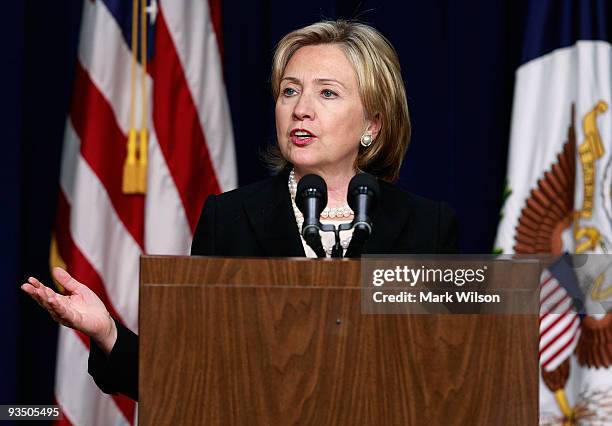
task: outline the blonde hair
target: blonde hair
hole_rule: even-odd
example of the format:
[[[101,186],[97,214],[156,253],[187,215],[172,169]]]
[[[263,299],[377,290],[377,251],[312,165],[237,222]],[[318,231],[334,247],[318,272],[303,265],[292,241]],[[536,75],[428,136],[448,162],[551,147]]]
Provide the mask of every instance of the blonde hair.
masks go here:
[[[368,119],[378,114],[381,120],[381,128],[374,142],[367,148],[360,146],[355,168],[375,175],[384,180],[392,182],[398,180],[401,164],[409,144],[411,128],[404,84],[402,79],[399,61],[396,51],[387,39],[375,29],[365,24],[352,21],[339,20],[337,21],[322,21],[294,31],[286,35],[277,45],[273,58],[271,79],[272,93],[275,101],[279,95],[281,78],[286,67],[293,54],[300,48],[308,45],[333,44],[337,45],[342,49],[354,68],[357,78],[359,94]],[[266,161],[277,171],[287,166],[288,162],[280,154],[279,147],[275,146],[265,156]]]

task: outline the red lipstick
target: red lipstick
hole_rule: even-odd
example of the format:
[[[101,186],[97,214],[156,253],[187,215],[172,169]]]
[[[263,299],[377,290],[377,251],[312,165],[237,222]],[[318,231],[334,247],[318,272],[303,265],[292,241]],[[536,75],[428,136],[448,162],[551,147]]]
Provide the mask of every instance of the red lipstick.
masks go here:
[[[290,141],[295,145],[301,147],[305,146],[311,143],[316,137],[313,133],[308,130],[299,128],[291,130],[290,135]]]

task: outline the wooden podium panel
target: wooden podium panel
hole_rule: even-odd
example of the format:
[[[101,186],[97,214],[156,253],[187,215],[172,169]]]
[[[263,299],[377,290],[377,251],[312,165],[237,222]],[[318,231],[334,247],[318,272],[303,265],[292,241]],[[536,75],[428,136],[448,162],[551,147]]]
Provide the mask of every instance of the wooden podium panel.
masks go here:
[[[141,258],[139,420],[142,425],[177,424],[244,425],[536,425],[538,420],[538,315],[366,315],[361,313],[360,261],[315,261],[307,259],[246,259],[191,257],[145,257]]]

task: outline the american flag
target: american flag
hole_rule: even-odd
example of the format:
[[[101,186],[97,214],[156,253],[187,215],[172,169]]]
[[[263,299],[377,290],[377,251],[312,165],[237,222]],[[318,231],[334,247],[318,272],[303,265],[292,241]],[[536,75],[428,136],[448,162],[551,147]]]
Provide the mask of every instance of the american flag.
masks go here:
[[[553,371],[567,359],[571,356],[575,349],[580,336],[580,317],[576,303],[582,300],[575,276],[571,267],[570,257],[566,255],[561,258],[542,273],[540,285],[540,341],[539,345],[540,365],[544,371]]]
[[[142,84],[134,84],[132,63],[132,2],[124,0],[85,0],[84,4],[71,110],[67,118],[61,168],[60,191],[51,262],[64,264],[75,278],[88,285],[101,296],[112,315],[133,331],[138,332],[138,267],[140,254],[188,254],[194,230],[205,198],[209,195],[234,188],[237,181],[232,128],[222,72],[220,20],[220,0],[199,1],[183,0],[149,0],[137,10],[145,9],[150,51],[145,73],[141,56],[135,64],[136,75],[142,75]],[[109,425],[134,424],[137,404],[125,397],[102,394],[87,372],[89,342],[86,336],[61,326],[58,348],[55,394],[64,414],[64,423],[79,425]],[[145,194],[126,194],[122,191],[123,173],[131,111],[148,122],[147,188]]]

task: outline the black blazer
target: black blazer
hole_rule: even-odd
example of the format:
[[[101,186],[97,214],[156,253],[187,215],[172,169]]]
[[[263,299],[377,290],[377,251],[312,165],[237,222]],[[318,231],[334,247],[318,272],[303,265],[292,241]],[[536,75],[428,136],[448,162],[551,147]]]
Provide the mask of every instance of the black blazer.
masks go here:
[[[212,195],[207,199],[194,235],[191,251],[191,255],[263,257],[304,257],[305,254],[293,212],[287,184],[289,172],[285,171],[276,176],[217,196]],[[451,209],[444,203],[436,202],[402,191],[387,183],[380,181],[381,196],[379,205],[374,217],[372,235],[362,248],[351,242],[347,251],[347,256],[353,256],[360,252],[371,254],[417,254],[456,253],[458,237],[457,222]],[[123,393],[133,399],[138,400],[138,336],[117,322],[118,336],[117,341],[108,357],[92,341],[88,369],[100,389],[107,393]]]
[[[195,232],[191,251],[191,255],[210,255],[263,257],[300,257],[305,255],[293,212],[287,184],[288,172],[284,172],[276,176],[217,196],[210,196],[205,203],[200,220]],[[372,235],[363,248],[363,254],[412,254],[457,253],[457,222],[451,209],[444,203],[435,202],[400,190],[388,183],[380,181],[380,203],[373,219]],[[355,244],[351,244],[347,251],[349,255],[356,252]]]

